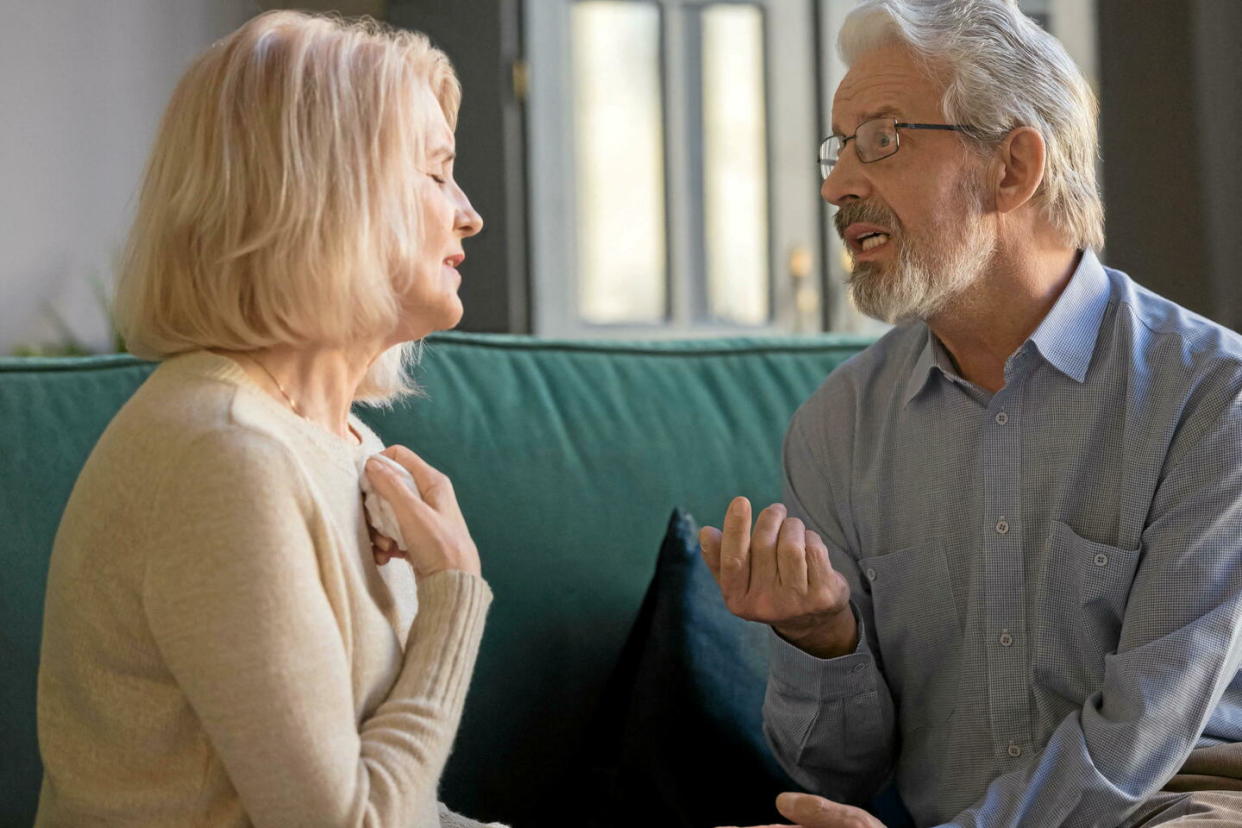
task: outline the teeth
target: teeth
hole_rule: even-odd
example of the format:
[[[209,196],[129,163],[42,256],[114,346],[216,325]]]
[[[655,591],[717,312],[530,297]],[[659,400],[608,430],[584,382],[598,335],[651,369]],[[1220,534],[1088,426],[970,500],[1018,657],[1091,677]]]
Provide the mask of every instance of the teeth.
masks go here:
[[[860,241],[860,247],[862,251],[867,251],[885,243],[889,240],[889,235],[881,233],[877,233],[866,237]]]

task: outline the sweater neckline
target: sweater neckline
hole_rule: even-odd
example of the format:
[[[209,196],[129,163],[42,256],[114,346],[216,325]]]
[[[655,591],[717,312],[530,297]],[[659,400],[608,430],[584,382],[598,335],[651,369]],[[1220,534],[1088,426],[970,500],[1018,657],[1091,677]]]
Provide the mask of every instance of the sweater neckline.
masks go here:
[[[375,451],[368,438],[373,432],[351,411],[348,417],[349,427],[360,437],[360,442],[355,443],[294,412],[287,406],[275,399],[253,380],[239,364],[230,358],[203,349],[176,355],[165,360],[164,364],[175,370],[188,372],[233,385],[250,400],[254,401],[273,417],[279,420],[283,427],[294,432],[321,451],[325,456],[345,468],[356,470],[359,462]]]

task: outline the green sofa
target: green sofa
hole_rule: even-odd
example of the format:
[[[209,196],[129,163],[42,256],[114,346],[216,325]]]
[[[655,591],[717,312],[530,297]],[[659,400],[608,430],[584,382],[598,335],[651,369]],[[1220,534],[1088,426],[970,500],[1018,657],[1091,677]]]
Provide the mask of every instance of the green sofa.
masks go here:
[[[779,448],[788,417],[835,367],[869,342],[845,337],[616,343],[542,340],[517,336],[448,334],[429,339],[417,375],[427,395],[390,411],[360,410],[385,441],[408,444],[452,477],[496,596],[461,729],[440,793],[449,804],[465,813],[529,827],[558,824],[553,814],[575,772],[602,698],[649,584],[668,515],[681,505],[703,522],[718,523],[730,498],[742,493],[761,505],[780,499]],[[35,728],[35,689],[47,562],[57,523],[79,469],[105,425],[153,367],[126,355],[85,358],[0,360],[0,572],[0,651],[4,663],[0,695],[0,825],[28,825],[33,817],[41,776]]]

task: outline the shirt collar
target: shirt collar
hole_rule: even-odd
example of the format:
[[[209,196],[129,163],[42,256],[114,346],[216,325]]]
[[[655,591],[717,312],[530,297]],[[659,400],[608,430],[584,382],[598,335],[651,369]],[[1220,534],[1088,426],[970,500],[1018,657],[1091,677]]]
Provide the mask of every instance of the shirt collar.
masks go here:
[[[907,405],[923,388],[929,380],[934,370],[938,370],[947,376],[952,376],[951,364],[942,346],[930,329],[922,322],[925,334],[924,342],[916,362],[908,377],[903,391],[902,402]]]
[[[1055,304],[1030,338],[1046,361],[1066,376],[1080,383],[1084,383],[1094,351],[1102,318],[1109,304],[1111,292],[1108,277],[1093,251],[1086,249],[1069,283]]]
[[[1101,320],[1110,300],[1109,279],[1093,251],[1085,250],[1069,283],[1030,339],[1047,362],[1067,376],[1080,383],[1084,382],[1094,350]],[[930,329],[924,325],[925,335],[923,346],[903,388],[903,405],[908,403],[925,387],[934,369],[948,377],[955,376],[946,352]]]

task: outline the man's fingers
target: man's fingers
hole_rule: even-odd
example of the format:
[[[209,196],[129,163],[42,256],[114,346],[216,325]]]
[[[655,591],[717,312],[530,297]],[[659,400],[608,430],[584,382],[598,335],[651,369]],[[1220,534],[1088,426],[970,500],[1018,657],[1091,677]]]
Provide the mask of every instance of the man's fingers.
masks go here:
[[[720,555],[720,586],[727,602],[744,594],[750,586],[750,565],[751,504],[745,497],[737,497],[730,503],[725,516]]]
[[[813,590],[823,585],[833,583],[834,578],[827,548],[819,534],[812,530],[807,530],[805,534],[805,560],[807,568],[807,582],[808,590]]]
[[[780,504],[772,504],[761,512],[756,521],[750,544],[751,568],[750,591],[768,590],[778,584],[778,567],[776,555],[777,539],[782,522],[786,514],[785,507]]]
[[[808,794],[794,793],[781,793],[776,800],[777,810],[785,817],[794,821],[803,828],[858,828],[863,825],[867,828],[884,828],[883,824],[862,809],[833,802],[824,798]]]
[[[699,537],[701,552],[705,562],[715,579],[720,583],[720,564],[722,533],[719,529],[711,526],[705,526],[700,530]]]
[[[780,585],[794,590],[803,595],[808,589],[808,571],[805,548],[806,544],[806,533],[804,524],[797,518],[786,518],[780,528],[778,536],[776,557]]]
[[[458,506],[450,479],[444,474],[433,467],[406,446],[393,445],[388,447],[381,453],[396,461],[410,473],[414,480],[419,494],[425,502],[438,512],[443,512],[445,508],[457,510]]]
[[[806,558],[808,570],[808,589],[824,600],[842,606],[849,599],[851,590],[846,579],[832,566],[827,547],[820,536],[812,531],[807,531]]]

